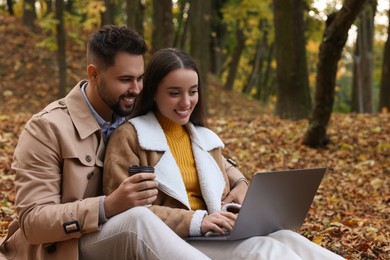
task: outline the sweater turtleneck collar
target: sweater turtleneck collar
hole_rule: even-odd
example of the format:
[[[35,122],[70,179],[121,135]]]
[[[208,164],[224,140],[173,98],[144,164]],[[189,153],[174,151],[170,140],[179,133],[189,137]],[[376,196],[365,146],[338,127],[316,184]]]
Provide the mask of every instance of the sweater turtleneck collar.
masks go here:
[[[164,116],[159,112],[155,112],[155,115],[164,132],[164,133],[173,132],[181,132],[185,131],[185,127],[176,123],[173,121]]]

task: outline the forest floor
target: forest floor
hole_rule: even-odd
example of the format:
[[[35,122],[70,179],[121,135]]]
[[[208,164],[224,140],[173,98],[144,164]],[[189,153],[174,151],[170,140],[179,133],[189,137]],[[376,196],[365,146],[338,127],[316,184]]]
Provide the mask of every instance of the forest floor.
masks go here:
[[[223,90],[222,85],[210,76],[209,98],[210,122],[211,128],[220,135],[226,144],[225,154],[238,162],[240,170],[250,179],[254,172],[260,171],[315,167],[329,167],[304,223],[298,232],[315,242],[349,259],[390,259],[390,114],[333,114],[328,127],[328,133],[331,143],[324,149],[312,149],[302,145],[302,139],[307,127],[307,120],[293,121],[280,119],[274,116],[270,110],[261,106],[259,102],[247,98],[237,93]],[[0,51],[0,212],[0,237],[5,235],[10,220],[15,216],[14,207],[15,198],[14,175],[10,169],[14,149],[19,135],[25,123],[33,113],[37,112],[55,98],[58,87],[55,55],[44,49],[36,47],[36,43],[43,39],[44,35],[33,35],[17,21],[12,18],[0,15],[0,37],[2,41]],[[83,47],[69,48],[67,56],[68,66],[68,84],[70,88],[80,79],[85,78],[85,68]]]

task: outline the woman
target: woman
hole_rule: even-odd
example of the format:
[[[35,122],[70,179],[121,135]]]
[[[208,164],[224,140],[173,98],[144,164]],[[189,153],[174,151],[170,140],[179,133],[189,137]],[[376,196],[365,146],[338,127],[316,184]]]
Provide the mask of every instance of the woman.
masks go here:
[[[223,233],[231,230],[236,219],[235,214],[221,210],[222,203],[232,187],[236,185],[246,186],[245,179],[239,179],[233,186],[229,181],[223,162],[221,151],[223,144],[219,137],[206,127],[202,111],[202,91],[198,68],[192,59],[180,49],[162,49],[153,55],[145,71],[144,80],[144,87],[135,104],[134,117],[115,131],[108,145],[105,162],[105,171],[103,183],[105,193],[110,194],[128,175],[128,165],[154,166],[159,190],[156,199],[149,208],[181,237],[203,235],[209,232]],[[282,230],[266,236],[237,241],[196,241],[189,243],[213,259],[257,259],[261,258],[272,259],[340,259],[337,255],[311,242],[293,231]],[[244,188],[241,197],[246,194]]]

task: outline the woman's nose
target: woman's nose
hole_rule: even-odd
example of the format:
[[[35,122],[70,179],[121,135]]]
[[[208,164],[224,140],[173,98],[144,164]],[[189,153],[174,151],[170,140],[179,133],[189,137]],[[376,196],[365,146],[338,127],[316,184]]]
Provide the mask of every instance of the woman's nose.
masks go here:
[[[189,95],[185,94],[184,94],[181,99],[180,105],[183,107],[188,107],[190,104],[190,99]]]

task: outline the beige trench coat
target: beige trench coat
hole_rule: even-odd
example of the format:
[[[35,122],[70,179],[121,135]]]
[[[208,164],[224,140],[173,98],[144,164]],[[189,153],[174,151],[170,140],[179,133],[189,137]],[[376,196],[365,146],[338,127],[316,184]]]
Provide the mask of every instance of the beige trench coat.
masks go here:
[[[18,217],[11,225],[9,229],[9,238],[1,241],[1,251],[8,259],[59,259],[78,259],[78,239],[84,234],[98,231],[99,203],[101,193],[101,183],[105,146],[101,138],[100,128],[83,97],[80,89],[81,81],[66,97],[52,103],[30,119],[21,135],[14,154],[14,161],[11,167],[16,174],[16,208]]]

